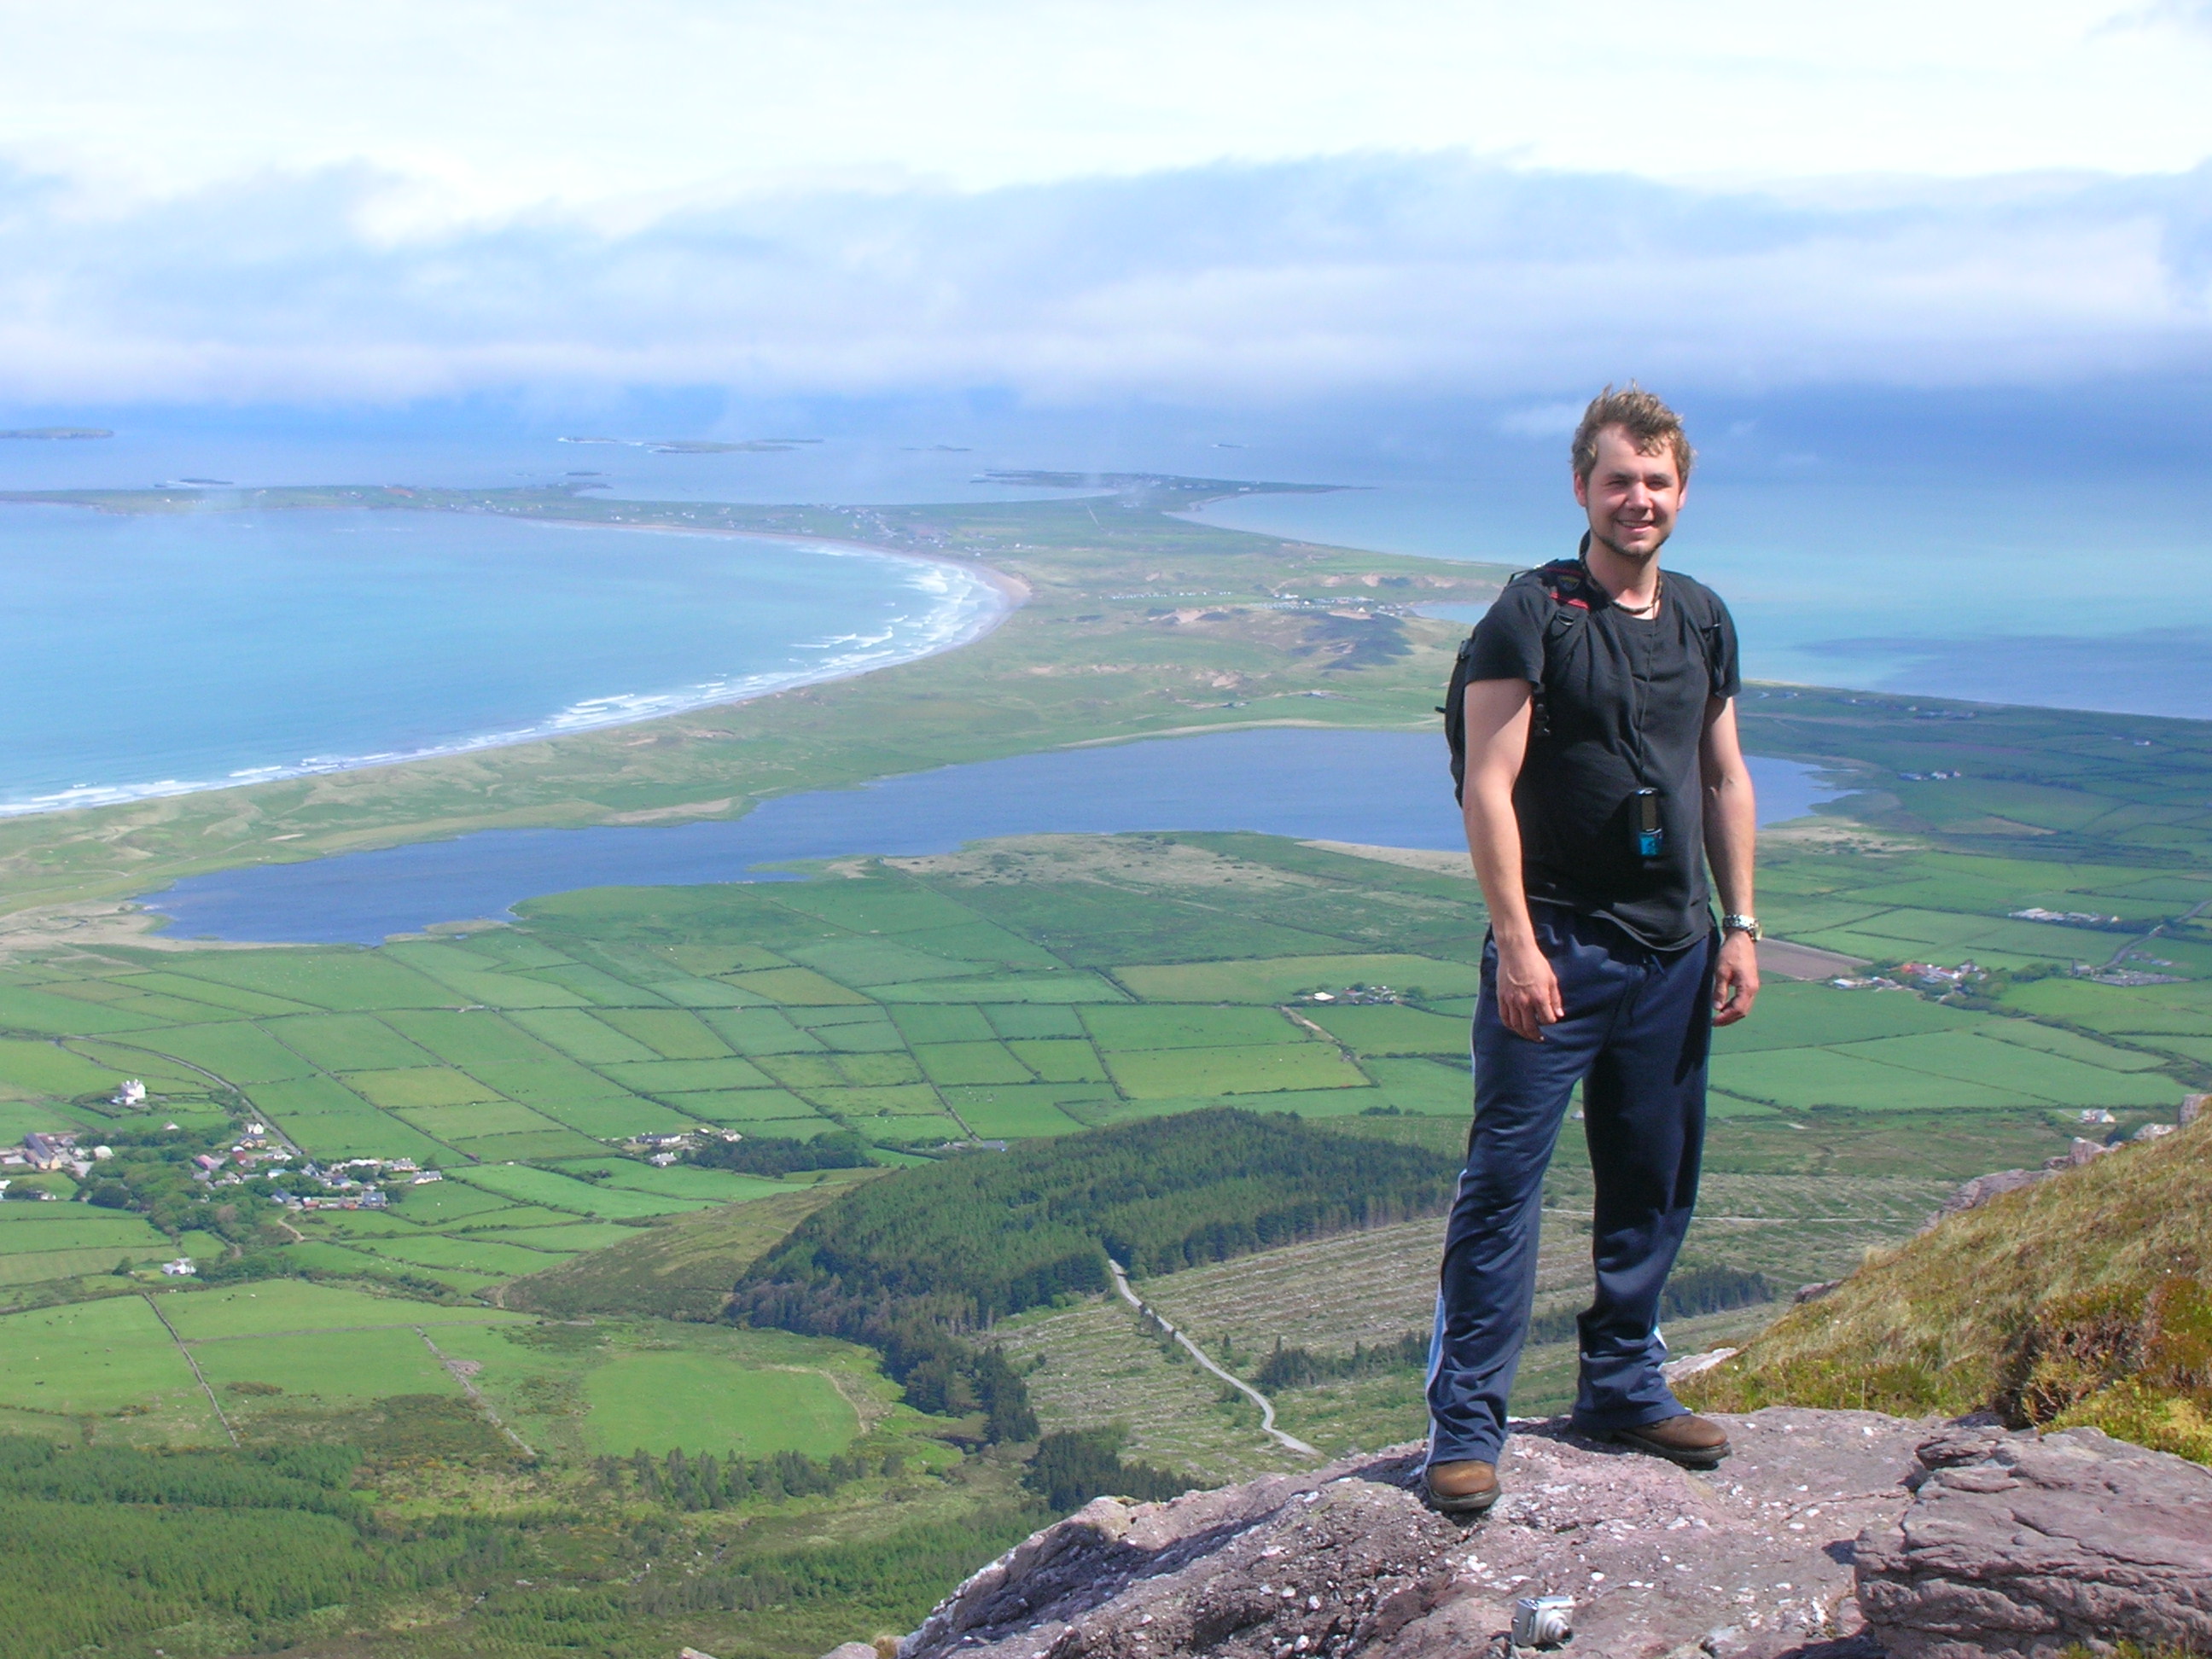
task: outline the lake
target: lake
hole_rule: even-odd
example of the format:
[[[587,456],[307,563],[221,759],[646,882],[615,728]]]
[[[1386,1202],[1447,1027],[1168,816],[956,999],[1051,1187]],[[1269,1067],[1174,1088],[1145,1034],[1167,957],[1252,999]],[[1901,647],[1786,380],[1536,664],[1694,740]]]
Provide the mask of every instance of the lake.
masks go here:
[[[851,855],[917,855],[951,851],[968,842],[1013,835],[1180,830],[1244,831],[1375,845],[1454,849],[1462,845],[1441,734],[1274,728],[1053,750],[884,779],[854,789],[812,792],[767,800],[743,819],[674,825],[483,832],[447,841],[191,877],[143,902],[173,919],[173,934],[231,940],[374,943],[434,923],[505,916],[514,903],[533,896],[599,885],[662,885],[788,878],[761,866]],[[1797,817],[1834,794],[1809,767],[1784,760],[1753,758],[1764,823]]]

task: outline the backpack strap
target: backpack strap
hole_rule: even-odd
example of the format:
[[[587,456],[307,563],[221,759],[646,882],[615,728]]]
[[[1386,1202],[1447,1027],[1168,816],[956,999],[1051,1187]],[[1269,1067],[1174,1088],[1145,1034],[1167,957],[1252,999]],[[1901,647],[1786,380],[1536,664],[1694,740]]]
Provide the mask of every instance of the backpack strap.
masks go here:
[[[1543,658],[1547,666],[1590,613],[1587,574],[1578,557],[1558,561],[1516,575],[1509,585],[1534,581],[1542,586],[1553,602],[1543,637]],[[1466,763],[1464,708],[1465,691],[1471,678],[1471,659],[1475,636],[1472,630],[1459,648],[1447,691],[1447,701],[1437,709],[1443,716],[1455,799],[1462,798]],[[1550,730],[1543,684],[1540,680],[1532,690],[1531,735],[1548,738]]]
[[[1698,635],[1709,675],[1709,684],[1717,684],[1721,678],[1725,647],[1721,608],[1716,597],[1708,589],[1689,579],[1678,577],[1669,590],[1687,621]]]
[[[1543,658],[1547,670],[1558,653],[1564,650],[1582,623],[1590,616],[1589,579],[1579,558],[1553,561],[1528,573],[1554,602],[1543,635]],[[1538,682],[1532,690],[1531,736],[1547,738],[1552,734],[1545,684]]]

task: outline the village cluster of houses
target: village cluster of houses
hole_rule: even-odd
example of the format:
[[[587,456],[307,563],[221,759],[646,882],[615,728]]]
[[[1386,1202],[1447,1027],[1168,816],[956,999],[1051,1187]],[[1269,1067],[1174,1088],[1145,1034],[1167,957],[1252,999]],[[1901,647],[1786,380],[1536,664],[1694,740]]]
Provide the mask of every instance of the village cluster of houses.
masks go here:
[[[251,1158],[262,1164],[281,1161],[287,1166],[282,1170],[260,1168],[260,1174],[295,1176],[303,1186],[312,1182],[319,1190],[297,1194],[279,1188],[268,1194],[273,1201],[298,1211],[380,1209],[389,1206],[389,1187],[437,1182],[444,1179],[441,1171],[423,1169],[415,1159],[362,1158],[320,1163],[309,1159],[292,1167],[289,1152],[268,1156],[257,1147],[246,1146],[233,1149],[231,1156],[242,1164]],[[245,1177],[235,1170],[216,1175],[220,1162],[198,1158],[209,1177],[219,1184],[237,1182]]]
[[[1386,986],[1359,985],[1338,992],[1317,990],[1303,994],[1301,1000],[1320,1005],[1343,1004],[1364,1006],[1370,1005],[1395,1004],[1403,1000],[1401,994]]]
[[[96,1163],[112,1158],[112,1149],[106,1145],[83,1146],[78,1131],[27,1132],[19,1146],[0,1149],[0,1170],[27,1170],[38,1172],[67,1172],[80,1177],[88,1175]]]
[[[700,1129],[692,1132],[635,1136],[623,1144],[624,1151],[645,1155],[649,1164],[665,1168],[678,1162],[684,1152],[696,1149],[711,1139],[736,1143],[744,1138],[740,1132],[728,1129],[710,1130]]]

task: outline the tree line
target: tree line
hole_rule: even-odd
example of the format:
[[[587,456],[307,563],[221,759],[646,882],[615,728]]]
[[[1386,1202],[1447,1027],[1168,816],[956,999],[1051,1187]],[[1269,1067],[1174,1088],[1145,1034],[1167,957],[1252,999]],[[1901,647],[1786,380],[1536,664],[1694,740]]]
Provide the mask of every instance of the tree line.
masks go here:
[[[867,1167],[872,1163],[866,1139],[851,1130],[833,1130],[809,1139],[749,1135],[734,1141],[714,1140],[684,1154],[684,1162],[698,1166],[770,1176],[817,1170]]]
[[[1127,1437],[1119,1426],[1056,1431],[1042,1436],[1021,1484],[1054,1512],[1069,1512],[1104,1494],[1141,1501],[1161,1501],[1179,1496],[1196,1484],[1179,1474],[1150,1463],[1124,1461],[1119,1455]]]
[[[659,1460],[641,1447],[628,1459],[601,1457],[593,1461],[597,1482],[608,1492],[627,1492],[687,1511],[727,1509],[754,1500],[775,1501],[830,1493],[851,1482],[878,1474],[894,1480],[904,1472],[904,1456],[896,1450],[878,1455],[840,1453],[821,1461],[797,1450],[783,1450],[759,1459],[747,1459],[732,1451],[718,1459],[712,1453],[687,1454],[675,1448]]]
[[[999,1318],[1071,1295],[1107,1290],[1109,1253],[1139,1276],[1434,1211],[1448,1201],[1457,1163],[1431,1151],[1315,1129],[1294,1117],[1222,1108],[1018,1146],[1008,1152],[970,1154],[869,1182],[814,1213],[736,1284],[731,1316],[741,1322],[842,1338],[875,1347],[917,1409],[954,1415],[983,1411],[988,1440],[1027,1440],[1038,1433],[1024,1385],[996,1350],[978,1340]]]

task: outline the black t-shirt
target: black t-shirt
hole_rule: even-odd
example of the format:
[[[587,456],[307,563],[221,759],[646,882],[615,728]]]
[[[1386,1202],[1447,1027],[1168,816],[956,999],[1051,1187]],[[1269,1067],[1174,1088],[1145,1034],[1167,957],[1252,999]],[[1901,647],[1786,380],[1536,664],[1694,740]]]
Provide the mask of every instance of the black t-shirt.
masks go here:
[[[1734,621],[1719,599],[1686,574],[1664,571],[1659,615],[1643,621],[1614,606],[1595,580],[1567,580],[1589,611],[1568,626],[1554,626],[1562,609],[1535,571],[1514,578],[1474,630],[1470,680],[1527,679],[1538,688],[1539,706],[1514,795],[1528,897],[1609,920],[1652,949],[1677,949],[1705,936],[1711,926],[1704,853],[1699,751],[1709,698],[1732,699],[1741,689]],[[1656,789],[1664,842],[1660,856],[1646,860],[1637,847],[1638,789]]]

